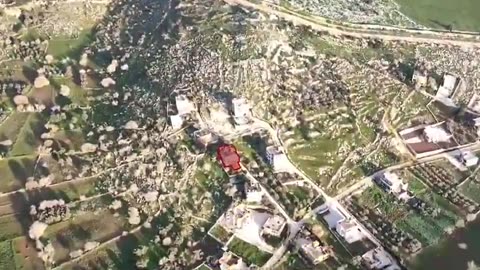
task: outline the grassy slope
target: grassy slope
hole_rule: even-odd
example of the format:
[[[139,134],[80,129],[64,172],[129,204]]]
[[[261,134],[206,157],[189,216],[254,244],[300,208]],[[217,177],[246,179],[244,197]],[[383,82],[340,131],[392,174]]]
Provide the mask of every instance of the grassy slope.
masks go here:
[[[3,241],[5,242],[0,242],[0,269],[4,270],[15,269],[14,256],[13,249],[12,251],[11,241]]]
[[[228,247],[234,253],[240,256],[246,260],[247,262],[252,263],[258,266],[261,266],[266,263],[271,256],[271,254],[266,253],[260,250],[256,247],[237,238],[234,238],[230,243]]]
[[[30,113],[26,122],[24,126],[20,130],[18,134],[17,139],[12,147],[10,154],[12,156],[16,156],[33,154],[40,143],[39,137],[44,130],[44,125],[46,122],[40,113]]]
[[[8,159],[0,160],[0,176],[1,174],[0,183],[0,192],[7,192],[23,188],[27,178],[33,174],[33,169],[35,164],[36,156],[32,155],[33,156],[29,156],[18,158],[12,158]]]
[[[56,37],[50,40],[48,48],[47,53],[52,55],[58,59],[68,56],[78,58],[81,50],[88,44],[92,41],[93,37],[92,28],[84,29],[76,39],[72,39],[67,37]]]
[[[394,0],[401,5],[401,11],[408,16],[424,25],[435,28],[441,28],[445,29],[444,25],[452,25],[454,29],[472,31],[480,31],[480,15],[478,12],[480,9],[480,1],[476,0],[458,0],[454,1],[450,0]]]

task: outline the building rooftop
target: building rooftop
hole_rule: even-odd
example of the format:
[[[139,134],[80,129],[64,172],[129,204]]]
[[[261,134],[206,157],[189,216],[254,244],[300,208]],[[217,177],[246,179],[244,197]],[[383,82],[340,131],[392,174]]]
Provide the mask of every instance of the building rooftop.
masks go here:
[[[365,236],[362,232],[357,224],[350,220],[342,220],[337,223],[336,230],[348,243],[353,243],[365,238]]]
[[[269,162],[273,167],[275,172],[284,172],[289,171],[290,167],[290,163],[285,153],[279,147],[275,146],[268,146],[266,149],[267,154],[267,158]]]
[[[234,145],[221,145],[217,150],[217,157],[220,161],[225,169],[229,169],[235,171],[237,171],[241,169],[240,160],[240,156],[237,151]]]
[[[179,115],[182,115],[190,113],[190,112],[195,110],[193,103],[191,103],[189,99],[184,95],[178,95],[175,97],[176,107]]]
[[[316,241],[314,241],[301,237],[300,237],[296,239],[297,243],[297,244],[306,256],[315,264],[317,264],[325,260],[331,256],[331,247],[321,246],[320,242]]]
[[[379,270],[382,269],[388,269],[395,270],[400,269],[390,254],[389,254],[382,248],[377,248],[369,251],[363,255],[362,256],[363,261],[369,269]]]
[[[266,148],[267,153],[275,155],[278,154],[283,154],[283,153],[280,147],[272,145]]]
[[[272,235],[279,236],[282,232],[285,227],[286,223],[286,221],[282,216],[276,215],[272,215],[274,216],[269,217],[263,227],[264,232],[265,232]]]
[[[235,117],[243,117],[248,115],[250,109],[245,99],[243,98],[234,98],[232,101],[233,108],[233,112]]]
[[[170,121],[173,129],[179,129],[181,128],[183,124],[183,120],[181,116],[177,114],[178,115],[171,115],[170,117]]]
[[[454,90],[456,86],[457,78],[454,76],[450,74],[445,74],[444,76],[443,87],[449,90]]]
[[[441,142],[447,142],[451,139],[452,135],[450,134],[444,129],[440,126],[429,126],[425,127],[424,132],[426,138],[428,142],[436,143]]]

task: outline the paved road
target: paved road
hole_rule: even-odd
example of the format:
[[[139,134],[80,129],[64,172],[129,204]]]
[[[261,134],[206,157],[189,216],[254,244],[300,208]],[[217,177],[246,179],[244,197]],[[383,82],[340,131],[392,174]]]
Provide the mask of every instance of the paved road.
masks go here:
[[[372,38],[390,41],[401,41],[417,43],[431,43],[449,45],[475,47],[480,48],[480,36],[473,33],[452,33],[427,30],[398,29],[394,27],[382,27],[382,29],[373,29],[373,25],[361,29],[358,25],[345,23],[340,25],[327,22],[326,19],[309,17],[299,14],[272,3],[264,2],[261,4],[253,3],[246,0],[223,0],[230,5],[240,5],[246,7],[255,9],[284,19],[298,25],[304,25],[309,26],[318,31],[325,31],[332,35],[342,36],[349,36],[359,38]],[[397,34],[399,30],[403,34]]]

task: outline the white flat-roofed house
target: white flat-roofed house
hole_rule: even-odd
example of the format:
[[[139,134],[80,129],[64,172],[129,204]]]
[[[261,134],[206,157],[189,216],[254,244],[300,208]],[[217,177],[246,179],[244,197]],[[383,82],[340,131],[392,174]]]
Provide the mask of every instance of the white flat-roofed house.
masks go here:
[[[296,240],[296,244],[301,252],[310,259],[313,264],[319,264],[319,263],[324,261],[332,256],[332,251],[330,247],[320,245],[320,242],[307,239],[301,237]]]
[[[397,193],[397,194],[401,193],[408,188],[408,184],[404,183],[403,182],[397,174],[390,172],[385,172],[382,177],[380,177],[379,181],[383,184],[387,186],[390,192]]]
[[[462,162],[466,167],[470,167],[475,166],[478,164],[479,159],[475,154],[470,151],[462,151],[460,158]]]
[[[250,114],[250,106],[249,106],[244,98],[235,98],[232,100],[233,110],[233,114],[234,120],[236,124],[241,125],[248,123],[248,121]]]
[[[419,70],[415,70],[412,78],[412,82],[416,85],[414,86],[418,87],[418,88],[427,86],[428,81],[428,77],[426,74],[426,72],[423,72]]]
[[[170,122],[172,126],[173,129],[178,129],[182,128],[183,122],[183,120],[181,116],[177,114],[178,115],[171,115],[170,118]]]
[[[366,253],[362,256],[362,261],[367,268],[367,269],[374,270],[399,270],[401,269],[390,254],[387,253],[383,248],[379,247],[371,250]]]
[[[288,159],[286,155],[279,147],[273,146],[268,146],[266,150],[267,155],[267,159],[269,163],[273,168],[275,172],[286,172],[290,171],[290,164]]]
[[[184,115],[189,113],[195,110],[194,104],[184,95],[177,95],[175,98],[176,106],[178,113],[178,115]]]
[[[269,217],[265,224],[263,226],[263,233],[264,233],[279,237],[282,233],[286,225],[286,221],[282,216],[276,215],[272,215],[274,216]]]
[[[263,192],[259,190],[247,190],[246,195],[246,201],[250,203],[256,203],[260,204],[262,202],[263,196]]]
[[[426,128],[425,126],[423,133],[427,141],[432,143],[447,142],[452,138],[452,134],[450,134],[444,129],[440,126],[427,126]]]
[[[444,76],[443,87],[444,87],[452,91],[454,90],[457,84],[457,77],[456,77],[453,75],[449,74],[445,74]]]
[[[445,74],[443,79],[443,83],[438,89],[435,97],[441,100],[449,99],[450,97],[453,93],[454,92],[457,85],[457,78],[454,76],[450,74]]]
[[[365,236],[361,231],[358,225],[353,222],[353,221],[342,220],[337,223],[336,230],[345,240],[346,242],[350,244],[361,240],[366,237]]]

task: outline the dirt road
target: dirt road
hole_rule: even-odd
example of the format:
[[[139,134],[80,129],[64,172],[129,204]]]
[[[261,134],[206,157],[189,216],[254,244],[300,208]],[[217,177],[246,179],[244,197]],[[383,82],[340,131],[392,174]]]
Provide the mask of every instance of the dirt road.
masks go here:
[[[354,27],[347,23],[341,25],[337,25],[323,20],[305,16],[286,9],[271,3],[264,2],[260,4],[253,3],[247,0],[223,0],[230,5],[239,5],[245,7],[252,8],[282,18],[295,24],[309,26],[314,30],[327,32],[332,35],[341,36],[348,36],[358,38],[368,38],[379,39],[389,41],[401,41],[415,43],[431,43],[438,44],[480,48],[480,35],[472,33],[452,33],[427,30],[419,30],[403,29],[392,27],[384,27],[380,29],[369,27],[362,28]]]

